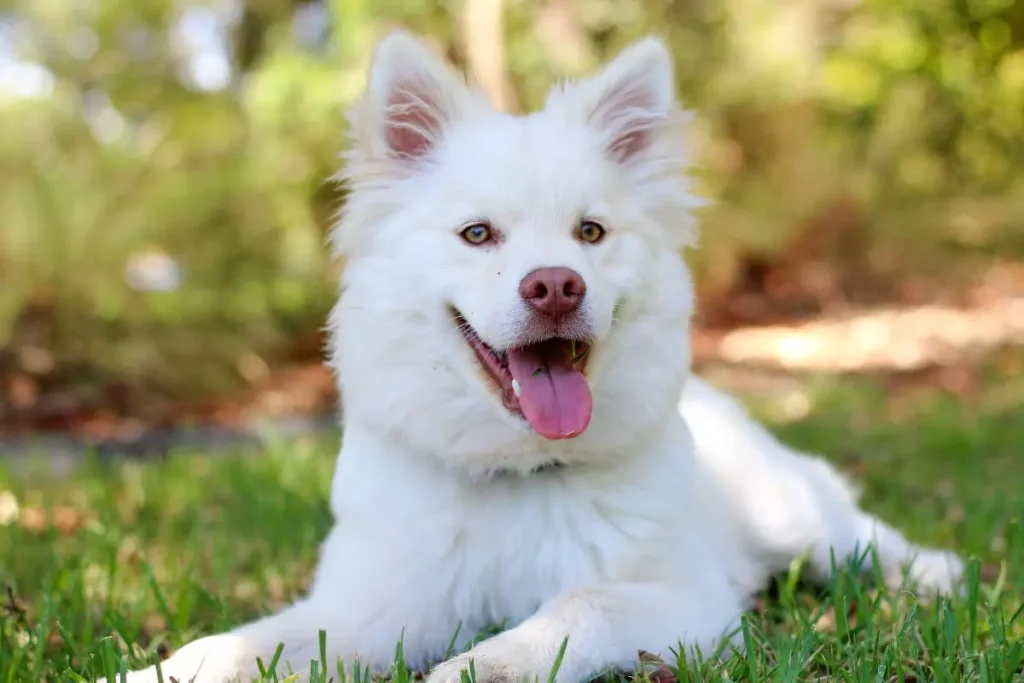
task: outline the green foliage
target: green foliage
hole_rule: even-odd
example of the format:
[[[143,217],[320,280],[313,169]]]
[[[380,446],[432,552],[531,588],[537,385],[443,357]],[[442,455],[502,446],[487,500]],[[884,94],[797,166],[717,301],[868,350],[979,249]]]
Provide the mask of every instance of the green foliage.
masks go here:
[[[270,361],[286,353],[294,333],[321,325],[335,287],[325,234],[343,197],[330,181],[345,137],[343,110],[361,90],[370,47],[386,26],[400,24],[430,36],[463,66],[467,58],[461,1],[330,0],[323,5],[331,22],[323,33],[297,41],[309,4],[286,0],[240,0],[235,3],[158,0],[14,0],[7,12],[20,57],[45,66],[54,78],[48,96],[31,98],[0,97],[0,348],[41,347],[61,361],[179,393],[240,382],[252,353]],[[733,283],[742,253],[785,254],[795,238],[848,205],[857,206],[853,241],[834,241],[816,256],[838,268],[905,272],[967,261],[966,250],[1019,255],[1023,250],[1024,178],[1017,172],[1024,154],[1024,6],[1011,0],[844,0],[683,2],[679,0],[508,0],[504,9],[509,84],[520,108],[536,107],[555,78],[587,72],[634,38],[651,31],[666,35],[676,53],[680,94],[699,113],[693,128],[701,191],[718,201],[706,214],[704,247],[695,261],[706,288]],[[195,33],[177,27],[185,9],[218,11],[231,44],[231,78],[224,89],[202,89],[182,78]],[[171,254],[183,268],[183,285],[173,292],[143,293],[128,287],[123,273],[132,258],[151,251]]]

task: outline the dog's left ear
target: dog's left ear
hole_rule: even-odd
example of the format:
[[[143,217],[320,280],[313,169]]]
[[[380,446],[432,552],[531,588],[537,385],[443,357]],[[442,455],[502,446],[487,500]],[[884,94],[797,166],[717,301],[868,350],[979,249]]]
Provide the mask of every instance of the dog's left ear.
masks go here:
[[[563,105],[566,98],[570,98],[587,123],[602,135],[608,152],[619,161],[626,162],[643,153],[651,146],[661,128],[668,122],[676,107],[674,71],[670,52],[660,39],[648,37],[631,44],[594,75],[561,90],[553,91],[548,100],[548,107]]]

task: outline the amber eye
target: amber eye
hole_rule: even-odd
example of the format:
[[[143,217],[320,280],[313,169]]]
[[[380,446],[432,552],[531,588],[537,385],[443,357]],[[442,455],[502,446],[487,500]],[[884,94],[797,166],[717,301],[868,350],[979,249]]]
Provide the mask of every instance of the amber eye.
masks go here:
[[[606,231],[600,224],[592,221],[583,221],[579,227],[577,232],[579,239],[586,243],[595,244],[601,241],[605,235]]]
[[[492,231],[486,224],[478,223],[469,226],[462,230],[460,234],[465,241],[473,245],[481,245],[492,241]]]

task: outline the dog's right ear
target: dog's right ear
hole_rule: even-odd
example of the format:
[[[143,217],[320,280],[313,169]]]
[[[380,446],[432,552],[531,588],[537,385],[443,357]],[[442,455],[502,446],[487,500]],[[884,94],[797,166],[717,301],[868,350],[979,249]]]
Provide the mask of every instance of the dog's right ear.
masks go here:
[[[465,113],[473,98],[462,77],[450,66],[416,38],[403,31],[395,31],[383,38],[376,48],[372,61],[366,93],[353,117],[353,135],[366,152],[379,159],[386,158],[399,162],[415,162],[427,156],[440,140],[448,125]]]

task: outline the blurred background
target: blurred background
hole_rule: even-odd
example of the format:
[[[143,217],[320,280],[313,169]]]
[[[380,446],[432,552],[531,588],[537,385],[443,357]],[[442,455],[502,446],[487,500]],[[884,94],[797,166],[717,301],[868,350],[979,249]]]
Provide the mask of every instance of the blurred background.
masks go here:
[[[340,265],[330,261],[325,236],[345,194],[333,181],[345,133],[344,108],[361,92],[371,47],[387,28],[400,25],[424,35],[486,88],[501,107],[517,112],[538,106],[554,80],[590,71],[627,43],[651,31],[666,36],[675,52],[680,97],[695,111],[699,191],[715,202],[704,213],[702,247],[688,256],[697,272],[701,307],[695,337],[697,362],[831,372],[883,372],[924,378],[934,386],[969,393],[974,365],[996,359],[1004,373],[1019,371],[1024,322],[1024,3],[1007,0],[37,0],[5,0],[0,15],[0,441],[53,430],[90,439],[138,439],[151,428],[203,423],[241,429],[256,416],[309,416],[331,411],[336,396],[321,362],[322,330]]]

